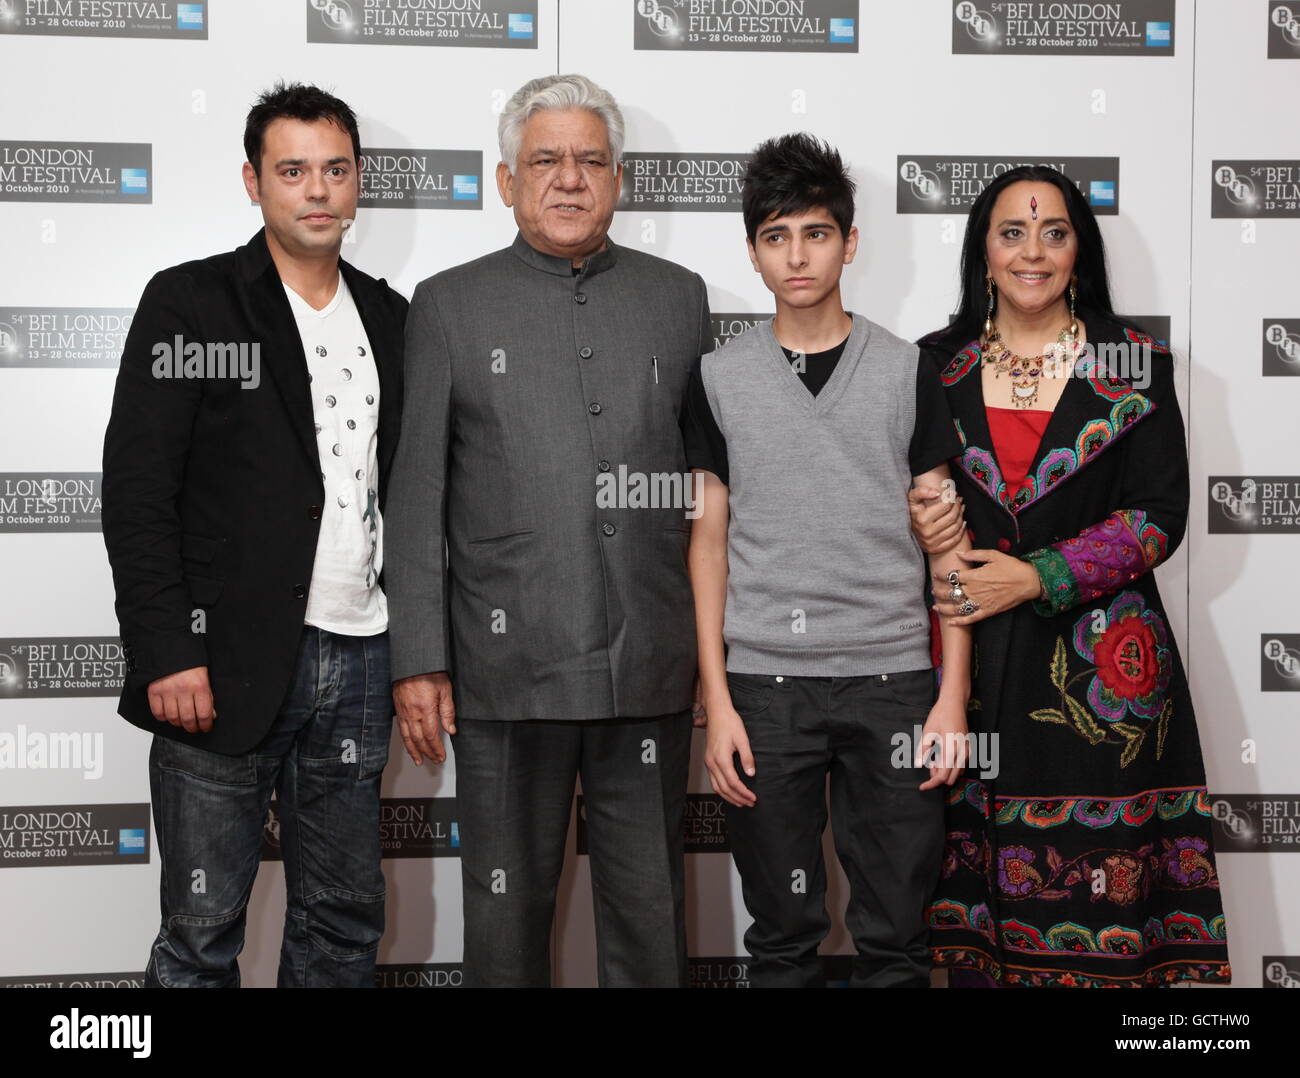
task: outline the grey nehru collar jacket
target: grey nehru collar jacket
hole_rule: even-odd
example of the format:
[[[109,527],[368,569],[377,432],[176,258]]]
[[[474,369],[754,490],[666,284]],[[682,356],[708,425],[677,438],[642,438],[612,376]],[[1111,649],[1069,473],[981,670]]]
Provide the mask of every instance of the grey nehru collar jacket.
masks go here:
[[[509,249],[526,265],[541,271],[568,278],[579,276],[591,277],[614,267],[618,260],[620,249],[607,236],[605,248],[589,256],[584,262],[579,273],[575,273],[570,258],[546,254],[531,246],[520,232]]]
[[[678,420],[690,371],[712,341],[706,290],[700,276],[664,259],[611,243],[574,273],[569,259],[541,253],[518,235],[511,246],[436,275],[417,286],[407,324],[406,418],[385,509],[385,565],[394,679],[446,669],[451,674],[459,718],[585,720],[664,715],[690,708],[695,666],[693,606],[686,566],[687,525],[681,493],[690,491]]]

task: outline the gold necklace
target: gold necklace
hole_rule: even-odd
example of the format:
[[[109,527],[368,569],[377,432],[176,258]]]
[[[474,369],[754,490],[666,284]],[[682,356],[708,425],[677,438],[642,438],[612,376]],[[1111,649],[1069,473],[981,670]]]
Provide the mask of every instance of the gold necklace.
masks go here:
[[[1009,374],[1011,402],[1017,408],[1031,408],[1036,403],[1045,365],[1050,359],[1059,362],[1069,354],[1070,359],[1078,355],[1077,322],[1073,321],[1060,333],[1054,346],[1047,352],[1033,356],[1021,356],[1010,351],[1005,345],[995,324],[988,319],[981,345],[983,365],[995,367],[995,379],[1003,373]]]

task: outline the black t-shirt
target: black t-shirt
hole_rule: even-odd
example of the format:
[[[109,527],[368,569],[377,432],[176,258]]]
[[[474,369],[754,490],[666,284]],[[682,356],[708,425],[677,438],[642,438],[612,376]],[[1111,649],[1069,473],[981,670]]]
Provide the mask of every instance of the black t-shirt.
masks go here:
[[[909,446],[909,466],[913,475],[923,474],[943,462],[960,455],[962,450],[935,366],[922,356],[918,358],[916,381],[916,420]],[[730,483],[726,441],[714,418],[702,379],[701,363],[697,362],[689,383],[682,415],[682,430],[688,467],[711,471],[725,484]],[[809,391],[816,396],[829,380],[847,342],[847,338],[836,347],[822,352],[802,354],[804,363],[795,363],[800,353],[782,349]]]
[[[827,383],[843,353],[848,337],[840,344],[828,350],[816,353],[800,353],[782,347],[783,353],[812,395],[816,396]]]

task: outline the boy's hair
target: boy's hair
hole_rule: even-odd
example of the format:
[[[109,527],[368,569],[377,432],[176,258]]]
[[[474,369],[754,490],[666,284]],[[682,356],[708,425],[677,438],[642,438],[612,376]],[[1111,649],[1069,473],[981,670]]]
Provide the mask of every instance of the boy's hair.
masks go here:
[[[359,163],[361,156],[359,133],[355,114],[345,102],[313,85],[294,82],[286,85],[283,81],[277,81],[273,87],[261,94],[248,113],[244,135],[244,147],[247,158],[259,176],[265,130],[273,120],[281,118],[294,119],[309,123],[324,119],[332,122],[351,136],[355,160]]]
[[[748,239],[753,244],[759,227],[770,217],[802,213],[820,207],[830,213],[846,238],[853,223],[856,186],[836,149],[829,144],[802,131],[766,140],[757,147],[746,169],[743,181],[743,217]]]

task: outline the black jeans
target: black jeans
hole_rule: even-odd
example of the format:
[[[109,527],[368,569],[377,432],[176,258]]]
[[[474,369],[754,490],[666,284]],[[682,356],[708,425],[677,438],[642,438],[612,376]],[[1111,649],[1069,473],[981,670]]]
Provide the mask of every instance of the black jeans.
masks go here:
[[[924,911],[940,875],[944,834],[943,787],[920,791],[929,769],[913,767],[917,728],[924,725],[936,694],[932,669],[892,674],[838,678],[727,674],[733,703],[744,722],[754,756],[756,775],[748,778],[735,760],[739,777],[758,797],[752,809],[726,805],[728,831],[747,909],[754,920],[744,939],[751,957],[750,980],[755,987],[805,987],[825,984],[817,949],[831,926],[825,903],[826,878],[821,839],[827,822],[826,789],[828,776],[834,846],[851,888],[845,921],[857,948],[850,981],[852,987],[928,987],[930,962]]]

